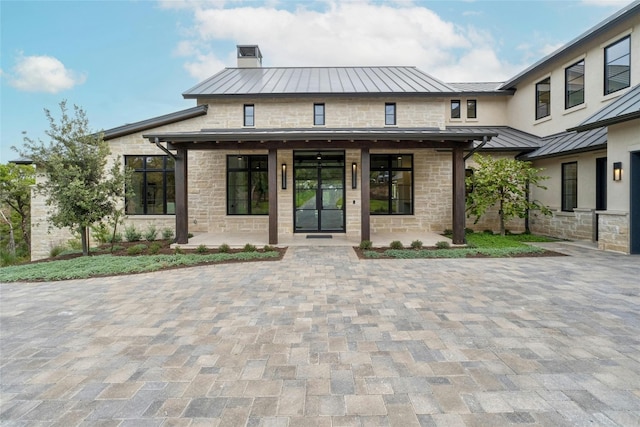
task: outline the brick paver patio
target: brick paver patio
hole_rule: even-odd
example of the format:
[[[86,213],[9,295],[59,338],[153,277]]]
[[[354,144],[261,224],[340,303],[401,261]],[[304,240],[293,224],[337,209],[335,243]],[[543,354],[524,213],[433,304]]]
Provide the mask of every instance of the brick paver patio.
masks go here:
[[[511,425],[574,426],[640,426],[640,258],[559,245],[571,257],[504,259],[359,261],[347,247],[294,247],[281,262],[230,264],[137,275],[50,283],[0,285],[1,345],[0,424],[8,426],[401,426],[496,426]]]

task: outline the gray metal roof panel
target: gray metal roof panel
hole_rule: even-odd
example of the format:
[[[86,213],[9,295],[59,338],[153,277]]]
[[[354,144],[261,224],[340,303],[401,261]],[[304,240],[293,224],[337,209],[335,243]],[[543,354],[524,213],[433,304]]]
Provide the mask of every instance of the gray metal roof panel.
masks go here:
[[[208,105],[201,105],[195,107],[137,122],[106,130],[103,133],[104,140],[108,140],[146,130],[164,125],[173,123],[187,119],[200,116],[207,114]]]
[[[602,21],[566,44],[538,61],[521,72],[511,79],[500,86],[500,89],[512,89],[529,75],[537,71],[545,66],[558,57],[584,45],[619,23],[640,14],[640,0],[635,1],[621,9],[621,10]]]
[[[599,128],[587,131],[583,133],[571,132],[567,132],[543,138],[541,147],[533,152],[521,156],[521,159],[530,160],[545,158],[599,149],[606,147],[607,141],[607,128]]]
[[[506,126],[477,126],[473,127],[467,126],[451,126],[446,129],[455,132],[491,132],[497,134],[481,150],[500,150],[511,151],[515,150],[519,151],[534,150],[540,147],[542,140],[540,137]]]
[[[397,94],[454,93],[458,90],[413,67],[301,67],[279,68],[226,68],[183,93],[183,98],[199,98],[247,95],[256,96],[291,95],[318,94]]]
[[[480,93],[484,92],[497,93],[509,93],[499,89],[503,82],[456,82],[454,83],[448,83],[448,85],[461,92],[469,92]]]
[[[579,125],[573,128],[568,129],[569,131],[574,130],[580,132],[630,120],[640,118],[640,85],[637,85],[618,98],[607,105],[585,120]]]

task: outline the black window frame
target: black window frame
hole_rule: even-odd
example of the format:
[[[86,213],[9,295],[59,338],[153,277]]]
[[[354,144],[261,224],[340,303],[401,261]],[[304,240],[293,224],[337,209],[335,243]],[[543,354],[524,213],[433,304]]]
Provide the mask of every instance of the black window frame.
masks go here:
[[[467,100],[467,119],[477,119],[477,100],[475,99],[471,99]],[[473,115],[472,116],[471,111],[473,111]]]
[[[131,201],[125,196],[125,211],[126,215],[175,215],[175,183],[173,190],[173,197],[174,208],[173,212],[168,212],[167,202],[168,204],[167,195],[171,193],[168,189],[168,175],[173,174],[174,184],[175,182],[175,162],[173,162],[173,168],[169,167],[170,161],[170,157],[166,155],[124,155],[124,161],[125,167],[130,169],[133,174],[142,174],[142,179],[143,193],[141,196],[142,213],[132,212],[127,209]],[[162,173],[162,201],[163,199],[162,213],[153,212],[149,214],[149,186],[147,177],[149,173],[158,173]],[[147,167],[151,162],[148,161],[149,158],[162,158],[162,168]],[[142,158],[142,168],[135,168],[130,166],[131,160],[136,158]]]
[[[535,116],[536,120],[542,119],[551,115],[551,80],[550,76],[549,76],[536,83],[535,88],[536,103],[535,104]],[[548,101],[544,103],[541,102],[542,94],[547,94]],[[542,91],[541,88],[542,85],[548,85],[548,90]],[[541,106],[546,105],[547,109],[541,112]]]
[[[382,174],[383,177],[387,177],[385,181],[388,185],[388,193],[387,208],[386,212],[372,211],[370,210],[370,215],[414,215],[415,209],[415,193],[414,188],[415,184],[414,161],[413,154],[399,153],[394,154],[370,154],[370,164],[373,165],[379,162],[379,159],[384,159],[386,163],[386,168],[380,169],[375,169],[371,168],[370,172],[373,176],[374,173]],[[399,172],[401,171],[407,171],[411,172],[411,205],[410,212],[393,212],[392,206],[393,200],[394,202],[392,188],[394,172]],[[397,161],[399,157],[406,157],[410,158],[410,167],[406,167],[394,166],[394,160]],[[372,191],[372,186],[370,186],[370,192]],[[373,200],[370,193],[370,200]]]
[[[313,124],[316,126],[321,126],[325,125],[325,104],[323,103],[314,103],[313,108]],[[321,110],[321,112],[318,111],[319,107]]]
[[[569,109],[584,104],[585,100],[585,59],[581,59],[581,60],[565,68],[565,109]],[[572,103],[572,95],[581,92],[582,96],[579,102]],[[582,79],[581,89],[576,90],[572,90],[571,87],[576,85],[575,81],[581,79]],[[571,73],[575,74],[575,77],[571,78]]]
[[[461,100],[457,99],[453,99],[455,100],[451,100],[450,107],[451,120],[452,119],[461,119]],[[457,103],[457,108],[456,106]]]
[[[577,208],[578,192],[578,166],[577,161],[562,163],[561,166],[561,210],[565,212],[573,212]],[[570,167],[572,167],[576,170],[573,177],[567,176],[569,171],[566,170]],[[567,192],[569,184],[571,187],[571,191]]]
[[[243,126],[248,127],[255,127],[255,105],[253,104],[244,104],[243,109]]]
[[[396,118],[396,114],[397,110],[396,103],[385,103],[385,126],[389,126],[396,125],[397,120]],[[393,109],[391,110],[393,111],[389,111],[389,108]]]
[[[631,36],[628,35],[610,44],[604,48],[604,95],[608,95],[627,88],[631,86]],[[615,61],[619,60],[627,56],[627,70],[621,73],[616,73],[613,77],[626,73],[627,75],[626,85],[612,89],[610,84],[613,79],[609,77],[608,67]],[[628,43],[627,53],[616,58],[609,59],[609,50],[624,42]]]
[[[226,155],[226,184],[225,188],[226,192],[226,214],[230,216],[240,216],[245,215],[258,216],[269,215],[268,210],[263,213],[253,213],[251,200],[252,182],[252,171],[257,170],[266,172],[266,188],[262,193],[266,195],[268,203],[269,198],[268,165],[268,155]],[[232,211],[230,195],[230,173],[247,172],[247,192],[246,196],[247,204],[247,213],[237,213]],[[244,167],[231,167],[230,164],[233,158],[237,159],[242,158],[245,165]],[[264,169],[260,167],[256,168],[256,163],[264,163]]]

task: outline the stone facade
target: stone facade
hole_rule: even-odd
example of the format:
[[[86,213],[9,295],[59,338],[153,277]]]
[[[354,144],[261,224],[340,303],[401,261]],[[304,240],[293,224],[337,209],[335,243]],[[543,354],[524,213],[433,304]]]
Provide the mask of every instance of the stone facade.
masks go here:
[[[530,221],[530,228],[533,233],[543,235],[556,237],[562,239],[590,241],[594,240],[594,210],[590,209],[574,209],[573,212],[554,211],[550,217],[539,213],[534,213]]]
[[[598,211],[598,248],[602,250],[608,250],[628,253],[630,245],[629,224],[629,215],[627,212],[605,211]]]

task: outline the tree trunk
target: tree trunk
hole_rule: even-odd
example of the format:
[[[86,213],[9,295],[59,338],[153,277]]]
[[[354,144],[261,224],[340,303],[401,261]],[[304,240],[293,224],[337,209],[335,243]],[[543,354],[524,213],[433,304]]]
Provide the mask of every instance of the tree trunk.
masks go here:
[[[503,201],[501,198],[500,205],[499,215],[500,221],[500,232],[501,236],[505,236],[505,227],[504,218],[503,205]]]
[[[85,226],[81,226],[80,229],[82,248],[82,252],[83,256],[88,256],[89,254],[89,244],[88,231],[88,227]]]

